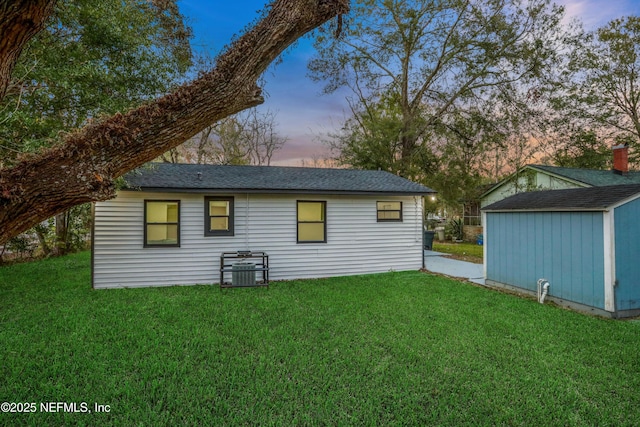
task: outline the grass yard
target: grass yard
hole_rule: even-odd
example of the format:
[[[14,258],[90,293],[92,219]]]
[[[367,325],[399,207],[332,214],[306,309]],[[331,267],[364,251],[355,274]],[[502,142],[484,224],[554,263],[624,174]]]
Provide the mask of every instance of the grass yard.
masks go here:
[[[451,257],[465,261],[481,264],[483,261],[483,250],[484,246],[475,243],[463,242],[459,243],[439,241],[433,241],[433,251],[446,253],[451,255]]]
[[[0,268],[0,402],[37,403],[36,413],[0,413],[0,425],[432,425],[617,425],[640,426],[640,324],[636,322],[604,320],[425,273],[413,272],[306,281],[276,282],[269,288],[220,289],[206,286],[91,291],[90,286],[90,254],[83,254]],[[92,411],[95,403],[109,405],[110,413],[40,413],[40,402],[86,402]]]

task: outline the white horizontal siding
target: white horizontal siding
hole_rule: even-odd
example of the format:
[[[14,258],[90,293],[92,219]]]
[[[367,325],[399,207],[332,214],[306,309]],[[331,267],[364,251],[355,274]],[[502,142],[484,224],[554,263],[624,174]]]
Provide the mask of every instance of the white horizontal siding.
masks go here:
[[[417,270],[422,266],[422,206],[420,197],[323,196],[251,195],[241,194],[235,195],[235,236],[204,236],[204,195],[166,193],[120,192],[116,199],[97,203],[95,209],[94,254],[94,284],[96,288],[153,286],[219,283],[220,253],[241,250],[264,251],[269,255],[271,280],[326,277],[390,271]],[[180,248],[143,248],[143,216],[145,199],[168,200],[180,200]],[[327,243],[296,244],[296,200],[321,200],[327,202]],[[403,202],[403,222],[376,222],[376,202],[380,200],[399,200]]]

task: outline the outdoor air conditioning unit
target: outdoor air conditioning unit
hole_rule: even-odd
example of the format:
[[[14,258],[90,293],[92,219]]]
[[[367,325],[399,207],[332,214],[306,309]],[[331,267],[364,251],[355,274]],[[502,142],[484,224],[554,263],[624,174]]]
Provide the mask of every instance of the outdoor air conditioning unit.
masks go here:
[[[244,262],[240,262],[232,264],[232,286],[256,286],[256,267],[254,263]]]

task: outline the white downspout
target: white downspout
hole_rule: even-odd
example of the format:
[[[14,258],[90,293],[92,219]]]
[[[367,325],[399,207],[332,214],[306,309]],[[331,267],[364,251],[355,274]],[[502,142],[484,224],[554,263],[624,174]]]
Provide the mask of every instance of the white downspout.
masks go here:
[[[422,270],[426,270],[426,264],[424,252],[424,241],[425,219],[425,195],[420,198],[421,207],[420,212],[420,220],[416,219],[416,229],[420,228],[419,229],[416,238],[420,245],[420,249],[422,256]],[[416,218],[418,211],[418,197],[414,195],[414,204],[416,211]]]
[[[604,266],[604,309],[609,312],[616,313],[615,298],[615,288],[616,276],[615,253],[616,249],[615,238],[615,209],[611,209],[603,212],[603,216]]]
[[[249,193],[246,193],[246,206],[245,227],[245,249],[246,251],[250,251],[249,242],[249,229],[250,223],[249,225],[250,219],[250,204]]]

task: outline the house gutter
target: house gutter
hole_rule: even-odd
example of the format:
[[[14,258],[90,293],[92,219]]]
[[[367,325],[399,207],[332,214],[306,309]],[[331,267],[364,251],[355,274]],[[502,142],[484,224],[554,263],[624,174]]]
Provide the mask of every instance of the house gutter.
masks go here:
[[[436,192],[402,191],[376,191],[332,190],[286,189],[263,189],[241,188],[183,188],[161,187],[135,187],[133,188],[123,188],[119,191],[176,193],[203,194],[208,194],[212,193],[221,194],[236,194],[240,193],[257,194],[293,194],[330,195],[351,195],[374,196],[424,196],[432,194],[436,194]]]

